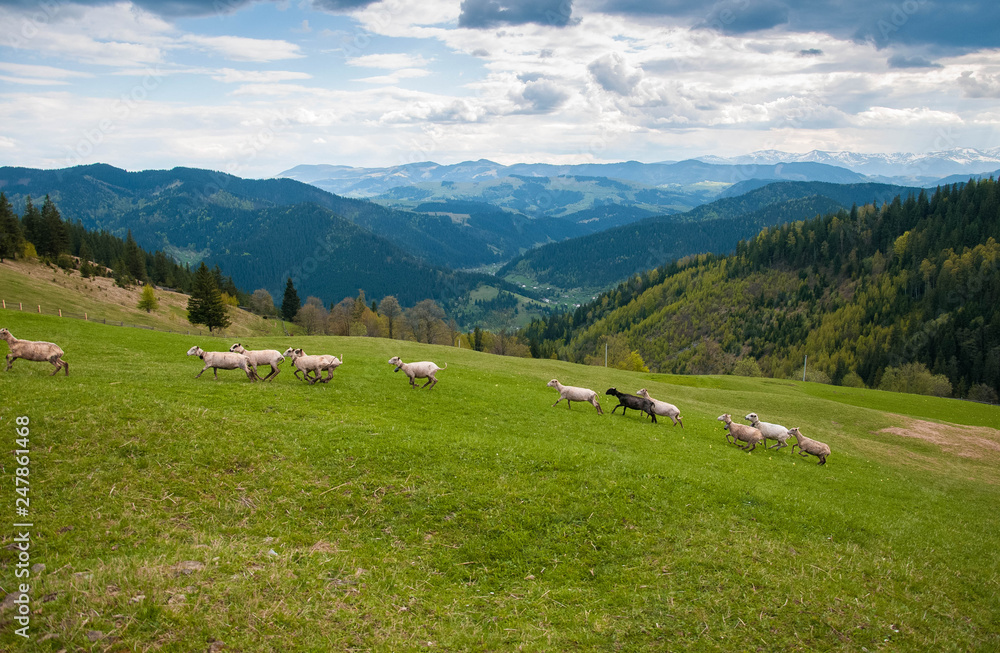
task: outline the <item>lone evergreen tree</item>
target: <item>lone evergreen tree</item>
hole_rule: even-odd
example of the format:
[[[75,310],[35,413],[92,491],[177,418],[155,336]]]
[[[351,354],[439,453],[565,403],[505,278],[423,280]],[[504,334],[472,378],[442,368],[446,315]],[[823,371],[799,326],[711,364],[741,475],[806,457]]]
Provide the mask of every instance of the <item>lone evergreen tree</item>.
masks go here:
[[[301,305],[298,295],[291,278],[288,278],[286,287],[281,307],[282,317],[287,321],[293,321]]]
[[[202,262],[196,272],[191,295],[188,302],[188,319],[191,324],[201,324],[207,326],[211,332],[216,328],[227,328],[231,323],[226,313],[226,307],[222,300],[221,292],[216,284],[214,276],[207,266]]]
[[[34,245],[36,252],[41,252],[42,231],[43,229],[41,213],[33,204],[29,195],[25,202],[25,209],[22,218],[23,231],[25,239]]]
[[[142,294],[137,307],[142,310],[146,310],[149,313],[158,308],[158,301],[155,295],[153,286],[147,283],[143,288]]]

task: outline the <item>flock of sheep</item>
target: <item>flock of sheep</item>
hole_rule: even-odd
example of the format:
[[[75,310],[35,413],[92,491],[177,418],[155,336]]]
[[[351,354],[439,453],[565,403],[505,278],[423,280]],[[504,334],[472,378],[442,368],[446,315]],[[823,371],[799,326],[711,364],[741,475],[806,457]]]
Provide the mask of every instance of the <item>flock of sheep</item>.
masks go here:
[[[289,356],[295,369],[295,377],[313,384],[318,381],[325,383],[330,381],[334,370],[342,364],[344,356],[320,355],[307,355],[303,349],[289,347],[283,354],[275,350],[247,350],[239,343],[234,343],[227,352],[207,352],[195,345],[187,351],[187,356],[197,356],[204,361],[204,367],[194,378],[198,378],[207,369],[212,368],[216,379],[218,369],[230,370],[241,369],[251,381],[261,380],[265,381],[273,379],[280,371],[279,365]],[[387,361],[395,367],[395,372],[403,371],[407,376],[412,387],[416,388],[415,379],[429,379],[423,386],[433,388],[437,381],[435,373],[448,367],[443,368],[430,361],[405,363],[397,355]],[[268,365],[271,371],[262,380],[257,371],[258,366]],[[327,373],[326,378],[321,377],[323,372]]]
[[[200,357],[205,365],[195,378],[211,367],[216,380],[218,370],[242,370],[251,381],[270,381],[280,373],[280,364],[289,356],[295,369],[294,376],[311,384],[330,382],[334,370],[342,364],[343,356],[321,355],[308,355],[300,348],[289,347],[283,354],[273,350],[247,350],[238,342],[224,352],[207,352],[196,346],[189,348],[187,355]],[[749,452],[754,450],[757,444],[771,440],[777,441],[770,449],[786,448],[789,437],[795,437],[792,452],[799,446],[801,456],[813,455],[819,458],[819,464],[823,465],[830,454],[830,446],[804,436],[797,427],[788,429],[780,425],[760,421],[756,412],[744,416],[750,425],[734,423],[728,413],[716,418],[723,422],[727,441]],[[9,346],[6,370],[10,370],[14,361],[19,358],[31,361],[48,362],[55,366],[52,376],[62,368],[68,377],[69,364],[61,358],[65,352],[52,342],[19,340],[5,328],[0,328],[0,336]],[[634,395],[623,393],[612,387],[605,394],[616,398],[619,403],[612,409],[612,415],[621,406],[624,415],[629,408],[648,415],[655,424],[658,416],[670,417],[674,426],[683,424],[679,409],[672,404],[652,398],[646,389],[641,389]],[[433,388],[437,381],[435,373],[444,369],[429,361],[406,363],[394,355],[388,362],[408,377],[411,387],[416,388],[415,379],[429,379],[421,387]],[[586,402],[594,406],[599,414],[604,414],[596,392],[586,388],[562,385],[556,378],[546,384],[560,392],[554,406],[565,399],[568,409],[573,401]],[[270,366],[270,371],[262,380],[257,371],[259,366]]]
[[[777,441],[770,449],[778,449],[788,446],[787,441],[791,436],[797,440],[792,446],[792,453],[799,446],[801,456],[815,455],[819,460],[819,465],[823,465],[831,452],[829,445],[803,436],[798,427],[789,429],[777,424],[761,422],[756,413],[749,413],[743,418],[750,422],[750,426],[732,422],[731,414],[723,414],[716,419],[723,422],[727,441],[732,443],[749,452],[754,450],[757,444],[771,440]],[[634,395],[623,393],[612,387],[604,394],[616,397],[619,403],[612,409],[612,414],[621,406],[624,415],[629,408],[649,416],[654,424],[657,415],[669,417],[675,427],[678,423],[683,427],[679,409],[672,404],[652,398],[644,387]],[[597,392],[587,388],[563,385],[555,378],[546,385],[559,391],[559,398],[553,406],[566,399],[568,409],[573,401],[586,402],[594,406],[599,414],[603,414]]]

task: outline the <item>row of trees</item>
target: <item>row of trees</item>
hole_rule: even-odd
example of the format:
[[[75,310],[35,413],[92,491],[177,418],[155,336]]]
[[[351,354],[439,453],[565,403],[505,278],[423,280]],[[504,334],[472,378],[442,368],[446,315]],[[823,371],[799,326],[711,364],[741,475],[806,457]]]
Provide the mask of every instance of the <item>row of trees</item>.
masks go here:
[[[79,222],[73,223],[63,220],[54,202],[46,195],[40,209],[27,197],[23,216],[18,216],[4,194],[0,192],[0,261],[8,258],[37,257],[65,268],[77,268],[84,277],[97,276],[112,276],[120,286],[127,287],[137,284],[153,284],[177,289],[189,294],[194,286],[196,274],[188,266],[179,264],[163,251],[148,252],[139,247],[129,230],[124,240],[105,231],[89,231]],[[250,298],[238,288],[230,277],[225,276],[216,265],[211,273],[220,291],[242,304]]]

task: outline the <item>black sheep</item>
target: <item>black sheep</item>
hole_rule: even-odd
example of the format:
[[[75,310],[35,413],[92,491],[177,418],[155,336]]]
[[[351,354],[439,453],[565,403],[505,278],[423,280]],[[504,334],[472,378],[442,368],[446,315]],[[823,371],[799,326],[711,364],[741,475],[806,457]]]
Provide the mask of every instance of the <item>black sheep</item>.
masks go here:
[[[653,411],[653,404],[651,400],[634,395],[622,393],[615,388],[610,388],[606,391],[606,395],[610,395],[616,397],[620,403],[612,411],[612,415],[618,407],[623,407],[623,417],[627,409],[630,408],[648,414],[652,419],[653,424],[657,422],[656,416]]]

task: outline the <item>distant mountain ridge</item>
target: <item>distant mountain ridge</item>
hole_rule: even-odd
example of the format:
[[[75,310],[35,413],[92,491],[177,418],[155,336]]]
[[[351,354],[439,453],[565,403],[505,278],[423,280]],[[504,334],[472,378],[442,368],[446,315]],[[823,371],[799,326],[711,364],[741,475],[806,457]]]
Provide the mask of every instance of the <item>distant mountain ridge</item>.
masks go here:
[[[992,171],[1000,167],[1000,148],[981,150],[970,148],[958,148],[921,154],[909,153],[859,153],[844,151],[839,152],[816,150],[805,153],[792,153],[776,150],[763,150],[744,155],[729,157],[706,156],[697,158],[707,163],[722,165],[771,165],[783,162],[803,163],[808,162],[837,166],[872,177],[876,181],[934,186],[945,177],[955,176],[966,177],[961,181],[967,181],[970,176]]]
[[[652,187],[717,182],[729,184],[753,178],[796,181],[824,181],[834,183],[857,183],[868,181],[864,176],[841,167],[813,162],[774,163],[742,165],[708,163],[694,159],[672,163],[645,163],[630,161],[617,163],[563,164],[525,163],[506,165],[482,159],[448,165],[426,162],[379,168],[362,168],[328,165],[300,165],[278,174],[277,178],[289,178],[316,186],[337,194],[352,197],[369,197],[383,194],[394,188],[432,182],[479,182],[509,177],[597,177],[634,182]]]

